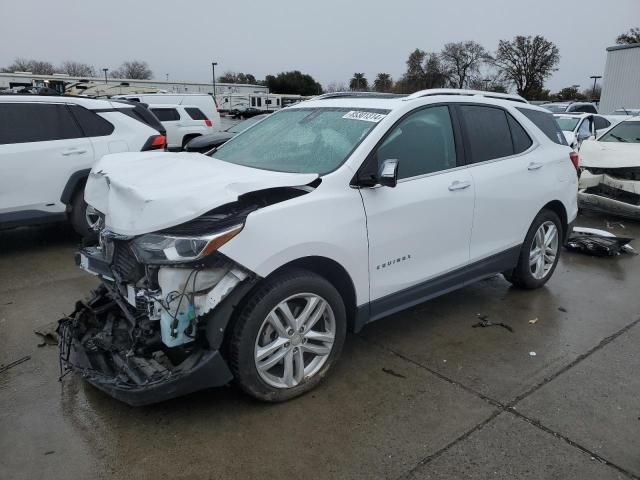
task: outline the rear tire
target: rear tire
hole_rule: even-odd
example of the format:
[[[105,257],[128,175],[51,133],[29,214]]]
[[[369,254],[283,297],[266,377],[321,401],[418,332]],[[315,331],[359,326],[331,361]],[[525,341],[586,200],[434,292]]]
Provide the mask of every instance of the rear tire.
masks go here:
[[[87,213],[88,206],[84,199],[84,186],[73,195],[71,206],[71,211],[69,215],[69,219],[75,231],[86,240],[93,240],[97,239],[97,234],[90,226]]]
[[[299,396],[316,387],[336,362],[341,352],[346,334],[346,313],[343,299],[336,289],[324,278],[310,271],[296,269],[284,272],[266,280],[252,295],[242,309],[232,328],[232,334],[228,341],[229,363],[237,383],[247,393],[260,400],[270,402],[280,402]]]
[[[542,287],[551,277],[559,260],[564,228],[560,219],[556,213],[550,210],[542,210],[533,221],[522,245],[517,266],[511,271],[503,273],[504,278],[516,287],[526,289],[534,289]]]

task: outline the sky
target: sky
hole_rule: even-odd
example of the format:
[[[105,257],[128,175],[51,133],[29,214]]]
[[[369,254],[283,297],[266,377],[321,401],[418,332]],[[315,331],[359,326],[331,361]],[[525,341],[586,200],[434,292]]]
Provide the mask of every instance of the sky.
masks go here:
[[[0,66],[8,65],[17,57],[34,58],[59,63],[68,59],[93,64],[97,70],[117,68],[124,60],[139,59],[148,61],[156,79],[199,81],[211,81],[211,61],[217,62],[216,77],[227,71],[251,73],[261,80],[265,75],[296,69],[310,74],[325,87],[331,82],[347,83],[354,72],[365,72],[370,83],[378,72],[390,73],[395,80],[403,74],[408,54],[416,48],[438,52],[446,42],[474,40],[494,52],[500,39],[510,39],[517,35],[542,35],[558,46],[561,58],[559,68],[545,85],[553,90],[576,84],[586,88],[592,85],[591,75],[603,75],[607,47],[613,45],[618,34],[640,25],[640,0],[532,0],[460,0],[435,2],[427,0],[369,0],[308,2],[303,0],[248,1],[244,0],[193,0],[178,2],[143,0],[76,1],[72,0],[13,2],[1,0]]]

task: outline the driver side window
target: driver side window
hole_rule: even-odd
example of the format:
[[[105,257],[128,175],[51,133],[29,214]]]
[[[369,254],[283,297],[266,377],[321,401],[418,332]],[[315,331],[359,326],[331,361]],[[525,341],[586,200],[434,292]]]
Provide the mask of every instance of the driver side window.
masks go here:
[[[379,167],[386,159],[395,159],[399,160],[398,179],[408,178],[449,169],[456,167],[456,156],[454,135],[448,106],[437,106],[423,109],[411,114],[396,125],[375,153]]]

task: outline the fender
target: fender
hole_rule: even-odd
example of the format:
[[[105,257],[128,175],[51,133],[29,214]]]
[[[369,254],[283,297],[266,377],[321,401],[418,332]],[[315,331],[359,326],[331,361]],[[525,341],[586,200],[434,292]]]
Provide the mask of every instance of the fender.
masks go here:
[[[63,204],[69,205],[76,190],[79,185],[88,178],[91,169],[84,169],[75,172],[70,176],[62,192],[60,200]]]

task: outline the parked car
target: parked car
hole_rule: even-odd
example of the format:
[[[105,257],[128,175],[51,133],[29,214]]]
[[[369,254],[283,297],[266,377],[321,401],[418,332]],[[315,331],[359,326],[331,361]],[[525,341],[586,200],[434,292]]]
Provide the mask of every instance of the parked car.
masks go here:
[[[261,114],[240,122],[222,131],[197,137],[188,142],[184,150],[190,152],[206,153],[212,149],[216,148],[251,126],[268,116],[268,114]]]
[[[621,120],[615,117],[611,118],[607,118],[603,116],[586,113],[579,113],[575,114],[554,114],[559,125],[563,132],[568,144],[575,150],[579,150],[581,143],[585,140],[591,137],[597,137],[609,128],[613,124],[617,123]]]
[[[624,116],[636,116],[640,115],[640,108],[621,108],[614,111],[609,115]]]
[[[165,150],[166,139],[157,120],[141,105],[135,106],[120,102],[61,96],[0,95],[0,102],[0,207],[0,228],[52,222],[68,219],[79,234],[89,236],[94,233],[89,226],[97,218],[86,204],[83,197],[83,188],[91,168],[102,156],[110,153],[155,150]]]
[[[183,150],[188,142],[197,137],[210,134],[214,131],[211,120],[196,106],[190,105],[154,104],[149,106],[149,110],[155,115],[165,128],[167,133],[167,142],[169,150]]]
[[[239,118],[247,119],[259,115],[266,113],[264,110],[254,107],[249,107],[239,110],[234,110],[230,112],[234,117]]]
[[[555,103],[548,103],[540,105],[541,107],[546,109],[554,113],[571,113],[576,112],[597,114],[598,112],[596,107],[593,103],[587,102],[557,102]]]
[[[596,140],[588,140],[583,143],[581,151],[582,163],[582,170],[580,178],[578,198],[580,207],[640,220],[640,117],[633,117],[614,126]]]
[[[152,94],[140,94],[118,95],[111,98],[118,99],[125,99],[133,101],[145,103],[151,105],[162,104],[192,105],[199,108],[212,123],[212,127],[216,131],[221,129],[220,113],[219,115],[217,104],[213,96],[209,94],[187,93],[182,94],[166,93],[156,93]]]
[[[516,287],[528,289],[543,287],[555,270],[563,242],[577,214],[577,155],[567,144],[552,114],[513,95],[444,89],[420,91],[404,98],[373,94],[326,94],[271,115],[218,148],[211,159],[201,154],[122,154],[105,157],[95,167],[86,188],[86,199],[102,216],[99,247],[86,247],[77,254],[80,267],[100,277],[103,285],[71,315],[60,321],[61,361],[98,388],[130,404],[150,403],[235,380],[250,395],[269,402],[291,399],[315,387],[337,362],[348,328],[358,331],[368,323],[500,272]]]

